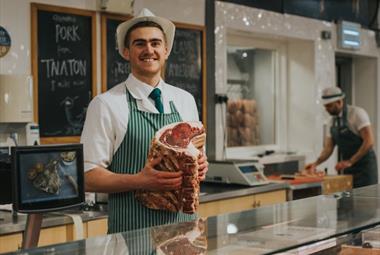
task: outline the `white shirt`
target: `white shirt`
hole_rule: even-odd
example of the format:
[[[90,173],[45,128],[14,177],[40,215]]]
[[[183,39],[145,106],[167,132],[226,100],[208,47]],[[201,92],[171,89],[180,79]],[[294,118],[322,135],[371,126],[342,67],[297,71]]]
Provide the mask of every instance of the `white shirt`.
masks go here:
[[[368,126],[371,124],[367,112],[362,108],[355,106],[347,105],[347,110],[348,128],[355,134],[359,136],[361,136],[360,135],[359,131],[364,127]],[[333,117],[331,117],[329,123],[329,128],[332,126],[333,122]],[[327,132],[327,136],[331,138],[331,132]],[[343,113],[341,112],[339,116],[341,117]]]
[[[105,168],[110,165],[113,157],[125,137],[128,125],[129,113],[126,91],[127,88],[130,93],[136,100],[138,109],[147,112],[158,113],[153,101],[149,96],[154,87],[139,81],[131,73],[126,81],[117,85],[108,91],[95,97],[90,103],[87,112],[81,138],[84,148],[84,164],[85,172],[99,166]],[[198,121],[199,117],[195,101],[192,95],[186,91],[168,84],[161,80],[156,87],[160,89],[164,108],[164,113],[171,113],[169,101],[173,102],[183,121]]]

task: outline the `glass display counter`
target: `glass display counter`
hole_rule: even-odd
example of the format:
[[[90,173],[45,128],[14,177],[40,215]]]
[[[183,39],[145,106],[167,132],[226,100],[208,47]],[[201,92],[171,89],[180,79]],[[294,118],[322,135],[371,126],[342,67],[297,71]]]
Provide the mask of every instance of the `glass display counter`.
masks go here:
[[[20,251],[19,254],[182,254],[257,254],[309,254],[319,252],[323,250],[333,250],[332,254],[337,254],[342,243],[354,243],[357,238],[357,233],[380,224],[380,185],[375,185],[347,192],[331,195],[323,195],[255,209],[239,213],[226,214],[190,222],[168,225],[94,238],[58,245],[29,250]]]

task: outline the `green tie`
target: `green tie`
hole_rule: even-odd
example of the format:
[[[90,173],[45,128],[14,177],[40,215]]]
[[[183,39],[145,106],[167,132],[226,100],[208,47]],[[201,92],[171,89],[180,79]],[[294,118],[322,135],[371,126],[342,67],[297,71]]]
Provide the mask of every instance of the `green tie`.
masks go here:
[[[151,93],[150,93],[149,97],[153,99],[155,103],[155,106],[159,112],[159,113],[163,113],[164,112],[163,109],[163,105],[161,99],[161,93],[160,89],[156,88],[155,87]]]

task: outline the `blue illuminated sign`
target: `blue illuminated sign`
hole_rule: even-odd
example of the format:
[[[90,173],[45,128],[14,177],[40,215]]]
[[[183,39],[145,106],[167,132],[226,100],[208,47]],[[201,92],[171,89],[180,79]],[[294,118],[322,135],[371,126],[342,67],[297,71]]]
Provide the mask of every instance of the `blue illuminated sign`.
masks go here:
[[[360,24],[345,21],[342,21],[338,22],[338,45],[340,48],[347,49],[353,49],[355,50],[360,49],[361,43],[360,37],[361,33],[361,28]]]

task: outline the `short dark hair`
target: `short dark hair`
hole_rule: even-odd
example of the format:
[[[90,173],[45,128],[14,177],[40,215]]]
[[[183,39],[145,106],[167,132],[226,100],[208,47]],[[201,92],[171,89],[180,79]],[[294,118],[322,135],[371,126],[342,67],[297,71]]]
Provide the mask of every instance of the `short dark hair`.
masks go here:
[[[124,46],[125,48],[129,48],[130,40],[130,35],[132,31],[138,28],[145,27],[155,27],[161,30],[164,36],[166,43],[166,34],[165,34],[163,29],[160,25],[155,22],[151,21],[141,21],[143,22],[139,22],[130,27],[125,36],[124,42]]]

